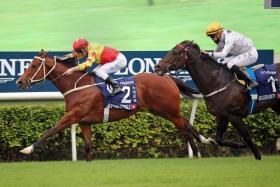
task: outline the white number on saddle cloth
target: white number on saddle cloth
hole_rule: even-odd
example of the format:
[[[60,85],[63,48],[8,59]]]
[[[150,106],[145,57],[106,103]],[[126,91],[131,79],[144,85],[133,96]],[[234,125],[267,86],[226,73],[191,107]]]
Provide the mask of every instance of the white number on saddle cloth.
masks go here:
[[[272,91],[274,94],[277,90],[276,89],[276,81],[271,75],[267,81],[269,82],[267,83],[271,82]]]
[[[122,100],[121,103],[128,104],[133,102],[129,99],[128,99],[130,94],[130,90],[131,90],[129,86],[124,86],[123,85],[122,90],[125,94],[125,95]]]

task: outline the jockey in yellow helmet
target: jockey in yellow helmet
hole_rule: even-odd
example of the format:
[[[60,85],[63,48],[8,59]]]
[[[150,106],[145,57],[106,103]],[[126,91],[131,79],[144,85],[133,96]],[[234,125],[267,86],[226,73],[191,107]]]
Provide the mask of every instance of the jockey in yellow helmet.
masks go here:
[[[249,89],[253,88],[258,86],[258,83],[249,77],[248,73],[239,67],[243,66],[247,66],[252,64],[256,62],[258,57],[257,51],[251,39],[248,38],[237,32],[232,31],[224,29],[223,25],[218,22],[213,22],[208,25],[206,32],[206,35],[209,37],[217,44],[217,48],[213,52],[209,52],[201,51],[204,53],[216,59],[219,63],[226,64],[228,68],[234,72],[237,76],[244,80],[247,84]]]
[[[110,85],[113,89],[111,94],[116,94],[122,91],[121,89],[115,80],[108,75],[109,73],[113,73],[123,68],[127,65],[127,61],[125,56],[117,50],[113,48],[106,46],[98,44],[93,43],[89,43],[86,39],[80,38],[79,38],[73,42],[73,48],[74,52],[66,56],[71,58],[73,56],[79,58],[86,56],[88,56],[87,57],[86,61],[82,63],[75,67],[69,69],[63,74],[69,75],[73,72],[83,70],[90,67],[95,63],[99,64],[96,69],[95,67],[95,73],[96,75],[104,80],[106,84]]]

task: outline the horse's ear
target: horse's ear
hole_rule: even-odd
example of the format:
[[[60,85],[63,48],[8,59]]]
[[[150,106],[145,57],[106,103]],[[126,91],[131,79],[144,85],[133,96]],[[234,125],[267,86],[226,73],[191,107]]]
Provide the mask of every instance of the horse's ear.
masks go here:
[[[47,57],[48,56],[48,52],[46,51],[43,50],[45,49],[41,49],[40,53],[39,51],[39,56],[42,55],[43,57]]]

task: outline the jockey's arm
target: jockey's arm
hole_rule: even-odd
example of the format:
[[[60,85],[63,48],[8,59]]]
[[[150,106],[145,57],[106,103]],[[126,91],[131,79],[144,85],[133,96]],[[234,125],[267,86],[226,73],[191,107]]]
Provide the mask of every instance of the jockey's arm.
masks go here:
[[[95,61],[96,60],[95,56],[92,56],[88,57],[86,61],[76,66],[69,69],[63,74],[68,75],[72,74],[72,72],[84,70],[85,69],[92,66],[92,65]]]
[[[219,52],[216,51],[212,52],[209,53],[209,56],[211,56],[215,58],[223,58],[227,57],[227,56],[232,48],[233,46],[233,42],[229,40],[226,40],[225,43],[224,48]]]
[[[70,53],[63,56],[59,57],[57,57],[60,61],[64,61],[71,58],[76,58],[75,54],[74,53]]]
[[[89,56],[86,61],[78,65],[79,69],[79,70],[83,70],[92,66],[92,64],[96,61],[96,57],[94,56]]]

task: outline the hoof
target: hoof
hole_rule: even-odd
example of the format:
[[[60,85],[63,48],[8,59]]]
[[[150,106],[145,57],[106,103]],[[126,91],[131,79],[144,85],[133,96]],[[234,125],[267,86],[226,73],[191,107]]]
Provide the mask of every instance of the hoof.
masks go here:
[[[211,144],[218,145],[218,144],[214,139],[210,138],[207,139],[209,140]]]
[[[34,146],[32,145],[30,146],[25,148],[20,151],[21,153],[26,154],[31,154],[33,152],[34,148]]]
[[[256,156],[255,157],[256,160],[261,160],[261,154]]]
[[[202,143],[207,144],[216,143],[214,139],[210,138],[205,138],[204,136],[200,135],[199,134],[199,138]]]

